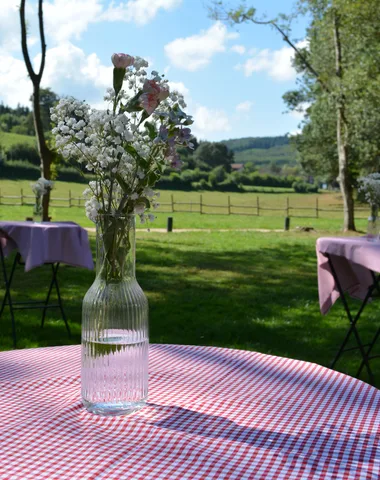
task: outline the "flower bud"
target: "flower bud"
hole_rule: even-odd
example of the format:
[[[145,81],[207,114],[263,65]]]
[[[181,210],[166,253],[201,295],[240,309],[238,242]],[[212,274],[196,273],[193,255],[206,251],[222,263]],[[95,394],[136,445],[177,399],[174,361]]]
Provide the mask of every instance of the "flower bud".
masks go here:
[[[131,56],[127,54],[119,53],[114,53],[111,58],[113,64],[115,68],[126,68],[134,64],[134,57]]]

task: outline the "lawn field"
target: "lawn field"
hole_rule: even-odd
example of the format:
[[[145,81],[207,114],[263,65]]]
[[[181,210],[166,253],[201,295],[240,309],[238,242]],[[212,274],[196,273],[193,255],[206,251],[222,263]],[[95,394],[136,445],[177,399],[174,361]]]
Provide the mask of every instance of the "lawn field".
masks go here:
[[[318,231],[325,230],[339,231],[342,227],[342,201],[339,192],[326,192],[319,194],[299,194],[286,192],[280,193],[254,193],[194,192],[172,191],[165,190],[160,192],[160,207],[157,211],[157,219],[150,227],[165,228],[168,216],[174,217],[174,229],[194,228],[215,229],[237,229],[242,228],[281,229],[284,225],[284,219],[288,212],[287,206],[291,207],[289,211],[291,218],[290,228],[312,227]],[[56,182],[52,195],[53,199],[51,203],[50,214],[54,220],[71,220],[87,227],[94,225],[85,217],[82,199],[78,208],[77,206],[86,184],[62,182]],[[0,180],[1,203],[0,208],[0,220],[9,219],[22,220],[31,215],[32,206],[11,206],[6,204],[20,203],[21,188],[24,195],[32,195],[29,181],[22,181]],[[360,205],[357,214],[357,228],[361,231],[365,231],[369,210]],[[73,208],[62,208],[68,205],[69,190],[71,194]],[[34,198],[24,198],[24,202],[32,204]],[[18,196],[18,199],[8,199],[3,196]],[[199,214],[201,198],[203,203],[202,210],[203,214]],[[319,218],[315,218],[317,204]],[[172,209],[172,197],[174,201],[174,213]],[[259,204],[259,217],[257,213],[257,204]],[[145,224],[139,228],[146,228]]]
[[[36,140],[35,136],[30,136],[11,133],[5,132],[0,132],[0,145],[5,148],[6,151],[11,145],[22,143],[27,143],[27,144],[32,146],[36,146]]]
[[[150,310],[150,342],[182,344],[214,345],[251,350],[328,365],[344,335],[348,323],[339,300],[326,317],[319,313],[315,243],[318,234],[312,233],[192,232],[171,234],[140,231],[137,235],[137,277],[149,300]],[[70,340],[62,323],[52,310],[43,330],[39,328],[40,314],[36,311],[16,311],[18,343],[19,348],[76,343],[80,342],[81,300],[94,279],[94,273],[83,269],[62,266],[60,273],[60,285],[73,336]],[[49,279],[49,270],[42,267],[25,274],[19,270],[15,276],[14,293],[16,299],[38,299]],[[373,301],[361,318],[360,327],[364,342],[375,332],[378,326],[377,304]],[[0,349],[4,350],[12,348],[10,317],[7,312],[1,319]],[[356,354],[348,353],[337,367],[345,373],[354,374],[358,359]],[[374,361],[373,365],[378,385],[380,385],[380,362]],[[94,235],[90,237],[94,249]]]

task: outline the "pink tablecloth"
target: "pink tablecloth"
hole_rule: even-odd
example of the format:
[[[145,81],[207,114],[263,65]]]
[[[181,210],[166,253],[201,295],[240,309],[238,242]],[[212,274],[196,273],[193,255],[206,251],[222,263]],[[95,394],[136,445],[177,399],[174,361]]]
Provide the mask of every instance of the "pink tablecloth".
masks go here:
[[[86,412],[80,401],[80,346],[60,347],[0,352],[0,479],[76,480],[146,480],[279,479],[283,480],[318,479],[380,479],[380,392],[366,383],[314,364],[251,352],[216,348],[168,345],[151,345],[150,350],[150,389],[148,406],[132,416],[108,418],[95,416]]]
[[[364,299],[369,287],[373,282],[371,271],[380,272],[380,242],[375,241],[371,241],[364,237],[327,237],[318,239],[316,246],[318,262],[318,277],[319,297],[321,312],[325,315],[339,297],[339,293],[328,262],[327,253],[331,256],[332,262],[342,288],[354,298]]]
[[[75,223],[69,222],[50,222],[36,223],[32,222],[0,221],[0,241],[5,255],[8,255],[13,249],[18,249],[25,263],[25,272],[45,263],[54,263],[59,262],[71,265],[93,269],[93,261],[87,231]]]

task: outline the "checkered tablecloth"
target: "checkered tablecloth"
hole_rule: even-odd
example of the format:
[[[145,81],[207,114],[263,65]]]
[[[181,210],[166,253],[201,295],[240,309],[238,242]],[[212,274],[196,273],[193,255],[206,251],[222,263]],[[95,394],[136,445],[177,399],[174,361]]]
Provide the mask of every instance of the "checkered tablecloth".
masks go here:
[[[380,479],[380,391],[358,380],[314,364],[245,351],[202,347],[167,345],[152,345],[150,351],[150,386],[148,406],[132,416],[105,418],[87,413],[80,402],[80,346],[72,346],[0,352],[0,479],[114,480],[209,479]]]

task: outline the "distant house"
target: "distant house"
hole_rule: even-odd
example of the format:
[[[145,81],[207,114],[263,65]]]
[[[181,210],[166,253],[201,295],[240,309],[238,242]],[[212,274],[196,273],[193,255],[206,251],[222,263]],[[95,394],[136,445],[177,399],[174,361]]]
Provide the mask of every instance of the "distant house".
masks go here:
[[[244,170],[244,164],[242,163],[232,163],[231,166],[231,170],[234,171],[240,171]]]

